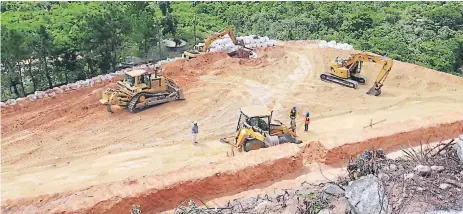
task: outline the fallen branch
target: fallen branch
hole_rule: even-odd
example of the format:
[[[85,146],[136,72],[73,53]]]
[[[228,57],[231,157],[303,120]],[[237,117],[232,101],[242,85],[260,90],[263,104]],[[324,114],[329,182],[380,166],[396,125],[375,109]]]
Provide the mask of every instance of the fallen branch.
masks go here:
[[[449,147],[449,146],[454,144],[453,141],[454,143],[454,139],[453,139],[448,143],[443,147],[444,148],[439,149],[436,153],[431,156],[432,157],[433,157],[439,154],[440,152]]]
[[[372,122],[372,118],[370,121],[370,125],[363,127],[364,128],[372,127],[372,126],[382,122],[386,121],[386,119],[373,123]]]

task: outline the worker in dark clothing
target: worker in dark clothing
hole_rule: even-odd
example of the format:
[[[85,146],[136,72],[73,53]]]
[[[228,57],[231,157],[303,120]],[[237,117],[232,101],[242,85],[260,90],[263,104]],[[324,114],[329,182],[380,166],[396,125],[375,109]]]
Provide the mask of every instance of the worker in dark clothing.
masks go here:
[[[310,116],[309,112],[306,113],[305,124],[305,130],[303,131],[308,132],[308,127],[310,123]]]
[[[294,106],[289,113],[290,117],[290,125],[293,132],[295,132],[296,128],[296,119],[295,121],[297,114],[296,107]]]
[[[197,136],[199,132],[199,128],[196,121],[193,122],[192,130],[193,140],[193,144],[197,144]]]

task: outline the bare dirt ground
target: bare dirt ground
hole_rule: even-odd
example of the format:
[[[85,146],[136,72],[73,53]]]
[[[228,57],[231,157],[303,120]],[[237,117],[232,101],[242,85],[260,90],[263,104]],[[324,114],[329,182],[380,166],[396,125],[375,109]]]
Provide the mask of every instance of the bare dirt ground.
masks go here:
[[[391,151],[398,148],[399,144],[414,143],[424,139],[434,140],[453,138],[463,131],[463,78],[454,76],[411,64],[396,61],[379,97],[371,97],[365,94],[372,85],[381,66],[368,63],[364,63],[364,72],[368,78],[367,84],[354,90],[321,81],[319,75],[328,69],[328,62],[337,56],[348,57],[351,52],[332,49],[320,49],[312,42],[288,42],[276,47],[257,50],[259,58],[248,60],[230,58],[224,53],[213,53],[188,61],[180,60],[163,66],[163,74],[170,77],[183,87],[186,100],[164,104],[133,115],[125,111],[110,114],[98,103],[104,84],[32,103],[24,103],[13,108],[2,109],[2,167],[1,178],[2,210],[6,213],[48,213],[65,211],[107,213],[126,213],[130,204],[141,203],[153,205],[147,210],[160,211],[171,209],[187,194],[205,195],[211,199],[231,190],[246,180],[266,182],[291,173],[301,173],[301,166],[311,162],[335,164],[373,144]],[[289,124],[287,112],[294,105],[300,112],[298,120],[298,133],[304,142],[318,141],[310,146],[283,145],[246,154],[238,154],[234,158],[226,157],[230,147],[220,143],[218,138],[232,135],[238,118],[239,108],[250,104],[262,104],[274,110],[274,118]],[[191,145],[190,125],[193,120],[198,120],[200,129],[199,146]],[[233,181],[234,185],[227,183],[240,169],[254,169],[263,167],[257,180],[253,174],[237,173],[243,181]],[[312,123],[308,133],[303,132],[303,116],[307,110],[311,112]],[[211,183],[203,178],[216,174],[219,170],[230,172],[219,181]],[[203,180],[203,189],[197,189],[190,180]],[[179,183],[185,185],[176,189],[169,186]],[[364,128],[368,124],[383,120],[372,127]],[[245,188],[251,188],[255,183],[250,182]],[[173,193],[166,190],[167,187],[178,192]],[[174,197],[179,191],[185,194]],[[121,203],[128,197],[129,201]]]

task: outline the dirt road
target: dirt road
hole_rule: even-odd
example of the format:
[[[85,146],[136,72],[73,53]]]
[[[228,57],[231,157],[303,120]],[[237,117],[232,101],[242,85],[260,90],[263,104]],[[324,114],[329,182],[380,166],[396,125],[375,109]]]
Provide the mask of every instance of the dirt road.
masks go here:
[[[115,196],[134,194],[146,190],[142,185],[129,192],[114,188],[135,183],[145,176],[155,176],[159,179],[149,184],[159,187],[188,177],[178,177],[178,172],[193,169],[210,168],[226,159],[229,147],[219,142],[218,138],[232,135],[238,118],[239,108],[246,105],[257,104],[265,105],[274,110],[273,117],[289,123],[287,112],[292,106],[296,106],[300,113],[297,124],[302,124],[303,116],[307,110],[311,112],[312,122],[309,133],[302,132],[303,127],[299,125],[298,131],[305,142],[320,141],[325,149],[332,149],[348,143],[373,137],[398,133],[407,127],[418,128],[422,126],[450,122],[463,118],[463,78],[454,76],[411,64],[396,61],[379,97],[372,97],[365,94],[372,85],[380,69],[379,65],[364,63],[364,69],[368,82],[355,90],[320,81],[319,75],[328,69],[328,62],[337,56],[346,57],[352,52],[332,49],[321,49],[311,42],[290,42],[277,47],[258,50],[259,58],[250,60],[231,59],[224,53],[209,54],[187,62],[180,60],[163,66],[164,75],[171,77],[183,87],[186,100],[168,103],[133,115],[124,110],[109,115],[103,106],[97,104],[103,85],[74,92],[37,103],[29,103],[20,108],[2,110],[2,210],[16,213],[33,210],[41,213],[49,211],[78,210]],[[199,146],[191,145],[190,124],[194,119],[198,121],[200,129]],[[96,194],[91,197],[80,193],[90,188]],[[370,128],[363,128],[371,122],[384,121]],[[35,203],[43,204],[26,207]],[[201,170],[192,173],[201,174]]]

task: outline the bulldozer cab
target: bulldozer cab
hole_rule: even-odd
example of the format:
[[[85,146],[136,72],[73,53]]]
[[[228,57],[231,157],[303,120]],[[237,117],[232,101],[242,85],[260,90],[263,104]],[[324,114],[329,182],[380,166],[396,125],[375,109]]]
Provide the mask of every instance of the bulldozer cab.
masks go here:
[[[269,133],[270,129],[270,124],[271,120],[272,112],[270,111],[266,108],[262,106],[248,106],[250,107],[245,107],[241,108],[240,115],[237,126],[236,131],[238,131],[244,127],[249,128],[251,127],[256,131],[263,133]]]
[[[153,74],[145,70],[135,70],[131,71],[126,71],[126,76],[122,83],[125,87],[133,91],[137,91],[150,90],[157,89],[162,90],[166,87],[165,86],[163,79],[161,76],[156,76],[156,74]]]

